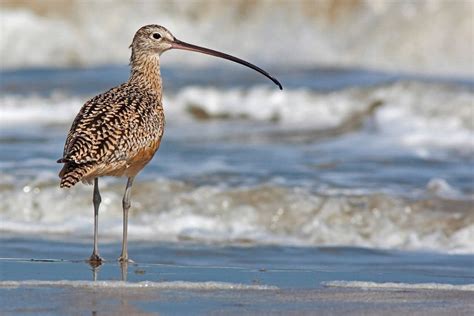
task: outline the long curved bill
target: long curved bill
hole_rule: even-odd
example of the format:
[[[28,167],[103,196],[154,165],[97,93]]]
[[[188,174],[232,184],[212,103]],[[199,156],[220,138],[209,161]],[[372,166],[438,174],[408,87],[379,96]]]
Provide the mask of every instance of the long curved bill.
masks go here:
[[[282,86],[279,81],[264,70],[246,61],[230,55],[221,52],[206,48],[184,42],[179,40],[175,38],[171,45],[171,49],[179,49],[193,51],[218,57],[233,61],[240,64],[255,70],[265,76],[271,80],[282,90]]]

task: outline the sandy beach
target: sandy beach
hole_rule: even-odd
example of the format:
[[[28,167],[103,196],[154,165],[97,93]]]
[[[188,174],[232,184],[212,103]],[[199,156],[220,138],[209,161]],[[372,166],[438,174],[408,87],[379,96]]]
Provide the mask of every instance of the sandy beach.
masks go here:
[[[168,288],[151,288],[147,287],[129,288],[122,284],[114,284],[114,287],[102,287],[98,284],[87,283],[80,287],[63,284],[58,285],[46,284],[36,285],[24,284],[17,287],[1,288],[2,315],[13,315],[40,314],[44,315],[61,314],[148,315],[164,314],[168,315],[179,314],[208,315],[312,315],[316,314],[333,315],[398,315],[402,314],[419,315],[471,315],[474,307],[472,291],[424,289],[370,289],[356,287],[341,289],[330,288],[293,290],[289,289],[226,289],[226,286],[217,285],[213,288],[206,284],[196,284],[190,289],[177,284],[170,284]],[[51,300],[52,295],[55,299]]]

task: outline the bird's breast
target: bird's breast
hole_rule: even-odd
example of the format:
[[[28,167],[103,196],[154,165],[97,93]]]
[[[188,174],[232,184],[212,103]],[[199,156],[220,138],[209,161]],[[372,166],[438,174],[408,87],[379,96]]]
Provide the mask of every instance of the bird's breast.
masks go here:
[[[156,152],[159,148],[162,139],[157,139],[153,141],[148,146],[141,148],[132,156],[126,161],[126,167],[124,173],[127,177],[131,177],[136,175],[139,171],[143,169],[146,165],[153,157]]]

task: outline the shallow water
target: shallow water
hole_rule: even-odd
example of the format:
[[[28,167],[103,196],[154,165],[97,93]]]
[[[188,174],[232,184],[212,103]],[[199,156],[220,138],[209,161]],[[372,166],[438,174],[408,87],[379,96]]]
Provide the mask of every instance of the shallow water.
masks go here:
[[[198,71],[164,68],[167,128],[160,151],[139,177],[134,188],[130,233],[131,240],[158,241],[190,240],[223,244],[319,246],[339,245],[465,253],[473,253],[474,219],[472,203],[474,194],[473,135],[473,81],[468,79],[426,78],[355,70],[327,69],[279,71],[278,75],[286,89],[281,91],[240,69],[232,73],[233,82],[225,81],[229,74],[223,68]],[[91,188],[80,184],[72,190],[58,190],[57,173],[60,167],[55,161],[61,156],[66,133],[75,114],[89,96],[127,79],[127,69],[110,67],[89,70],[38,70],[5,72],[1,73],[0,194],[0,229],[4,235],[17,236],[40,234],[55,239],[89,240],[91,232]],[[121,233],[120,201],[123,189],[123,181],[107,178],[102,180],[101,239],[107,242],[117,240]]]
[[[347,247],[301,247],[257,246],[253,247],[205,245],[189,242],[169,243],[133,242],[129,244],[130,256],[136,263],[129,265],[127,278],[128,282],[157,281],[211,282],[222,282],[232,284],[260,285],[283,289],[321,288],[328,282],[337,280],[384,283],[388,282],[414,284],[438,284],[467,285],[474,283],[474,273],[471,268],[474,263],[474,255],[448,255],[426,252],[422,253]],[[116,261],[121,247],[118,243],[108,243],[100,247],[100,252],[106,262],[94,272],[85,261],[91,250],[91,246],[83,243],[52,241],[38,239],[10,238],[1,240],[4,246],[0,251],[1,281],[23,281],[28,280],[51,281],[84,281],[96,279],[102,281],[122,280],[120,265]],[[54,271],[48,271],[55,265]]]

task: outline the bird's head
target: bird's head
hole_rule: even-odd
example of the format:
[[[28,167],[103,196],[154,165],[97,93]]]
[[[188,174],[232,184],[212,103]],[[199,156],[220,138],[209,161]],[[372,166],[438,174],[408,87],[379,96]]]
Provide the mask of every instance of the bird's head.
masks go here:
[[[132,61],[134,55],[160,55],[164,52],[171,49],[178,49],[192,51],[226,59],[241,64],[254,70],[262,74],[271,80],[282,89],[282,86],[278,80],[262,69],[246,61],[230,55],[217,51],[203,47],[187,43],[179,40],[173,36],[171,32],[164,27],[159,25],[147,25],[140,28],[136,33],[131,44],[132,52]]]
[[[172,44],[175,40],[174,36],[165,28],[161,26],[157,25],[147,25],[140,28],[136,33],[133,39],[131,46],[133,52],[143,54],[156,54],[161,55],[163,52],[172,48]]]

